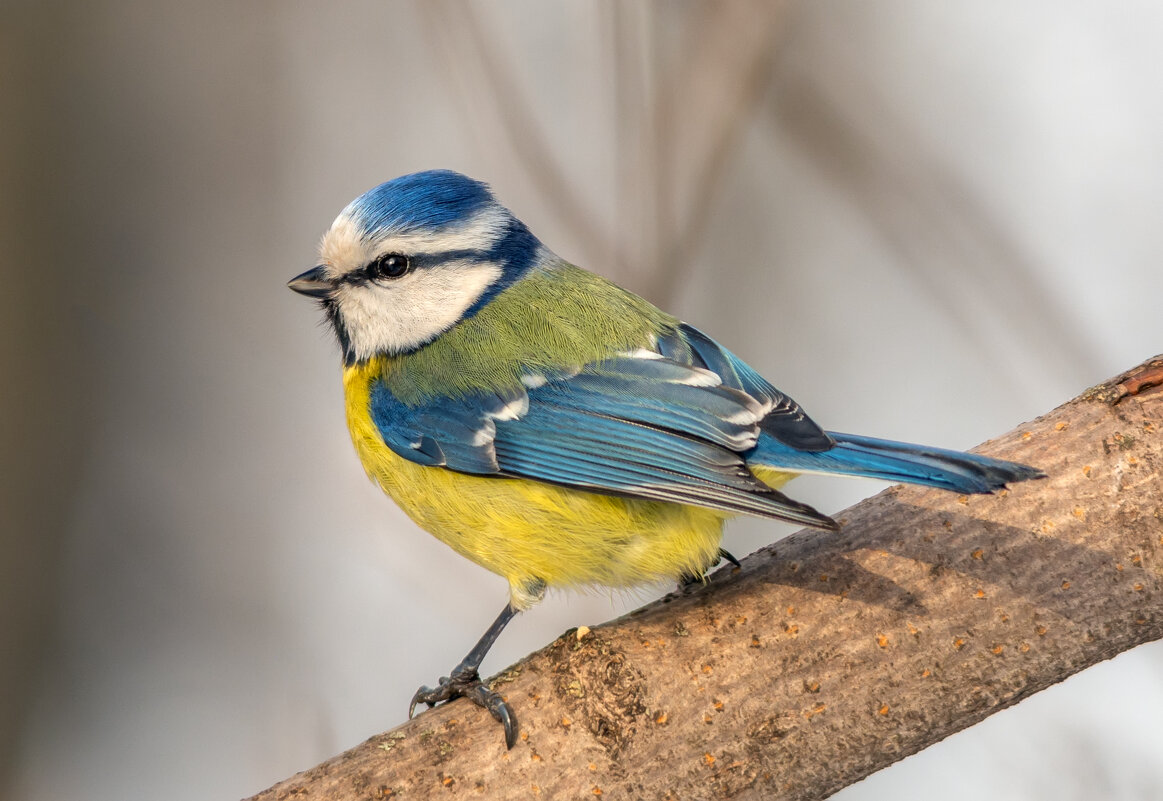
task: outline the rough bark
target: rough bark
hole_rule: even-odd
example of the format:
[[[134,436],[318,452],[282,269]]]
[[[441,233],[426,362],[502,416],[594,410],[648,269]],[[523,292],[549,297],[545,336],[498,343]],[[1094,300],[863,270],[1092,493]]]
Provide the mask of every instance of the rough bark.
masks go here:
[[[522,729],[518,745],[506,753],[498,725],[482,710],[462,700],[438,708],[271,788],[256,799],[475,798],[578,798],[589,795],[641,799],[765,798],[820,799],[1103,659],[1163,635],[1163,360],[1158,357],[982,447],[983,452],[1039,466],[1050,476],[991,496],[964,496],[913,487],[894,487],[841,513],[839,533],[799,532],[747,558],[741,570],[720,569],[705,586],[667,598],[582,634],[572,631],[510,668],[493,682],[513,704]]]

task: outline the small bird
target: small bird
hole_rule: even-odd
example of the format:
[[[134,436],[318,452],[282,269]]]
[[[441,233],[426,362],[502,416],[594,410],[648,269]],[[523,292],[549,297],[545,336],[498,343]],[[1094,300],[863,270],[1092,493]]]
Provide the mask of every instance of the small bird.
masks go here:
[[[318,265],[289,281],[290,289],[319,301],[342,349],[347,424],[365,472],[420,526],[461,554],[509,581],[509,597],[504,609],[473,649],[435,688],[420,687],[408,710],[466,696],[503,723],[507,748],[515,743],[518,727],[512,708],[480,680],[479,667],[488,650],[514,614],[538,603],[547,587],[627,587],[667,580],[698,580],[727,554],[720,546],[724,520],[743,513],[835,531],[837,522],[778,490],[800,472],[866,476],[969,493],[988,493],[1043,473],[1028,466],[977,455],[823,430],[792,400],[714,339],[627,291],[554,255],[484,184],[453,171],[435,170],[406,175],[377,186],[348,204],[323,236]]]

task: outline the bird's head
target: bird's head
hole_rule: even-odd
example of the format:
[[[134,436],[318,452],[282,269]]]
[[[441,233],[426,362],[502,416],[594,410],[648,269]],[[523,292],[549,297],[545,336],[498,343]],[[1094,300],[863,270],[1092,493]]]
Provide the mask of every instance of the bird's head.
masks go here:
[[[350,365],[380,354],[402,354],[418,349],[484,306],[499,292],[519,279],[538,258],[544,248],[522,223],[497,202],[486,185],[453,171],[435,170],[402,176],[380,185],[355,199],[342,211],[321,240],[319,265],[290,280],[289,288],[321,301]]]

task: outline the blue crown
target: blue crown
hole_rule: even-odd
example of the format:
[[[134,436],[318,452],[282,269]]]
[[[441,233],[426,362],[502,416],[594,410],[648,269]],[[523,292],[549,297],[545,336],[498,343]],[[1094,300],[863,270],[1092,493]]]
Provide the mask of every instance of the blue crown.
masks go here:
[[[481,209],[495,201],[487,185],[456,172],[448,170],[430,170],[402,176],[379,185],[352,201],[345,212],[357,224],[364,235],[379,234],[389,230],[402,233],[439,229],[451,223],[469,218]]]

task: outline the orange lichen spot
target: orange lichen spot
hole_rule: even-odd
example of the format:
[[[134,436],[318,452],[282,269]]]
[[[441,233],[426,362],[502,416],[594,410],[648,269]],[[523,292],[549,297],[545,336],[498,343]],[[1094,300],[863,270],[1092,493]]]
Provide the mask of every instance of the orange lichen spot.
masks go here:
[[[1047,628],[1043,625],[1038,625],[1036,628],[1036,633],[1040,636],[1044,636],[1047,632]]]
[[[804,688],[807,692],[812,693],[818,693],[820,689],[820,685],[819,682],[810,682],[804,681]]]
[[[533,784],[529,787],[534,795],[540,795],[540,788],[537,784]]]
[[[665,712],[659,712],[653,721],[658,725],[665,725],[668,720],[668,714]]]
[[[985,599],[986,595],[983,589],[979,588],[974,592],[974,597],[978,599]]]
[[[878,713],[883,716],[887,716],[890,710],[889,705],[885,704],[878,709]]]
[[[1055,528],[1055,524],[1050,520],[1045,520],[1042,524],[1041,529],[1044,533],[1048,533]]]
[[[809,719],[825,711],[826,705],[822,703],[818,703],[810,710],[805,711],[804,714],[805,718]]]
[[[907,629],[910,634],[915,636],[915,635],[919,634],[920,630],[916,626],[911,623],[907,623]]]
[[[568,717],[564,716],[560,720],[559,725],[564,728],[568,728],[572,725],[572,721]]]
[[[1061,584],[1061,589],[1065,590],[1070,589],[1072,583],[1068,580],[1063,580]]]
[[[1021,642],[1019,645],[1019,650],[1023,653],[1027,653],[1030,649],[1030,645],[1026,642]]]
[[[968,505],[969,499],[967,495],[961,495],[957,497],[957,502],[962,505]]]
[[[751,648],[761,648],[761,642],[758,636],[753,634],[750,641],[749,646]]]
[[[1082,468],[1083,475],[1089,478],[1091,476],[1092,468],[1090,465],[1087,465]]]
[[[882,634],[877,634],[877,643],[879,647],[883,648],[887,648],[889,644],[889,639],[886,635]]]
[[[796,608],[793,606],[788,606],[785,613],[789,616],[792,616],[796,614]]]
[[[1030,439],[1032,435],[1029,431],[1027,431],[1022,433],[1021,438],[1024,439]]]
[[[924,678],[931,676],[931,670],[927,668],[921,672],[921,677]]]
[[[538,762],[542,761],[542,757],[534,751],[532,752],[530,757],[532,761]]]
[[[1009,622],[1010,618],[1008,614],[999,611],[998,615],[1001,622],[1005,623]]]
[[[828,575],[826,574],[820,574],[818,581],[822,583],[826,583],[829,579]]]
[[[703,760],[706,765],[711,766],[714,764],[715,760],[714,756],[708,752],[705,752],[703,758]]]
[[[1126,458],[1126,462],[1130,465],[1135,465],[1138,463],[1138,459],[1132,455],[1128,455]]]
[[[593,796],[602,796],[603,792],[600,787],[594,786],[591,791]]]
[[[1065,430],[1069,425],[1065,422],[1059,422],[1055,424],[1055,430],[1060,431]]]
[[[1142,566],[1142,557],[1137,554],[1131,558],[1132,563],[1137,566]]]
[[[446,776],[442,780],[442,785],[446,787],[452,786],[456,781],[451,777]]]
[[[1140,583],[1137,583],[1133,585],[1133,590],[1137,592],[1139,592],[1143,591],[1144,587],[1144,585]]]
[[[784,631],[790,636],[796,636],[799,630],[799,626],[793,623],[789,623],[784,625]]]
[[[528,739],[528,732],[521,732],[521,737],[522,741],[527,741]]]
[[[709,713],[705,713],[703,719],[705,724],[709,725],[713,723],[713,717]]]
[[[587,764],[587,768],[592,772],[596,772],[597,768],[596,764],[592,762]]]
[[[713,708],[718,711],[722,710],[724,706],[723,701],[716,699],[713,702]]]
[[[735,622],[739,625],[744,625],[747,621],[747,617],[742,615],[737,616]]]
[[[960,650],[966,644],[963,638],[958,637],[953,640],[953,647],[958,650]]]
[[[1077,506],[1072,509],[1073,516],[1079,520],[1085,521],[1086,517],[1086,511],[1083,507]]]
[[[650,648],[652,645],[651,641],[648,639],[642,639],[641,643],[643,647]]]
[[[1005,646],[1001,644],[997,644],[991,648],[991,652],[996,655],[1000,655],[1005,651]]]
[[[703,674],[709,675],[713,673],[713,669],[711,665],[707,664],[704,664],[700,667]]]
[[[979,548],[975,548],[971,553],[971,557],[976,560],[983,560],[983,549]]]

